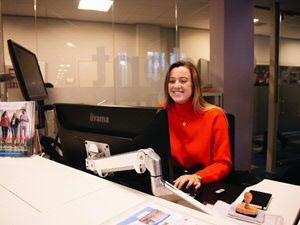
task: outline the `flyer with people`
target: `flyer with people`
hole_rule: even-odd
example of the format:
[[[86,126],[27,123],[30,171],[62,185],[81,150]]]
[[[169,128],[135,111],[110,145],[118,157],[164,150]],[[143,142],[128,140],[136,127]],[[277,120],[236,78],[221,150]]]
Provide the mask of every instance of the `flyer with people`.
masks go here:
[[[202,220],[198,219],[189,215],[184,214],[159,205],[151,202],[145,202],[127,211],[122,214],[117,216],[111,220],[108,221],[104,224],[131,225],[187,225],[207,225],[212,223]]]
[[[0,156],[17,157],[22,157],[29,156],[33,154],[34,141],[35,133],[35,102],[31,101],[24,101],[20,102],[0,102],[0,112],[1,116],[0,125],[1,129],[0,130],[1,139],[0,148]]]

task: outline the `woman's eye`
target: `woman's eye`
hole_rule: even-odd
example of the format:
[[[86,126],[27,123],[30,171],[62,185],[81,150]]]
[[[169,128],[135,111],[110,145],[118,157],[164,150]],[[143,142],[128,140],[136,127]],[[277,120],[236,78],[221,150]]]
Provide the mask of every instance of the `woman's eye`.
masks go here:
[[[169,80],[169,83],[173,84],[174,82],[175,84],[175,80]]]

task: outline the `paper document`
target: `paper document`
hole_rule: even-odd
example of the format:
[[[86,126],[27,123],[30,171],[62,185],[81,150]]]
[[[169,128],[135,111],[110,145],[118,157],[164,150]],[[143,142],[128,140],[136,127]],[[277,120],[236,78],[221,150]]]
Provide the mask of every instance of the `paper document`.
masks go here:
[[[143,204],[136,207],[130,211],[116,217],[112,220],[104,224],[106,224],[129,225],[127,224],[134,225],[179,225],[210,225],[213,224],[207,221],[198,219],[194,217],[180,213],[174,211],[156,204],[152,203]]]

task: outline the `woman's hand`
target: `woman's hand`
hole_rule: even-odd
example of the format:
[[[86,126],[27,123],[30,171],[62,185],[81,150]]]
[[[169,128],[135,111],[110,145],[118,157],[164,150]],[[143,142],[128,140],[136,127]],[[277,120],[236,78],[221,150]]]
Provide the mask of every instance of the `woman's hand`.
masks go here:
[[[199,179],[197,174],[188,174],[178,177],[174,182],[174,186],[180,189],[182,188],[185,183],[187,189],[192,186],[196,189],[200,188],[201,184],[201,183],[200,179]]]

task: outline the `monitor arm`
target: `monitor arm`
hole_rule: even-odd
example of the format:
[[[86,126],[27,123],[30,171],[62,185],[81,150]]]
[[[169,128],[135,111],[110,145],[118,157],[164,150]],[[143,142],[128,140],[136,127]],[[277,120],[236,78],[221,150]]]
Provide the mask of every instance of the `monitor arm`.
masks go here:
[[[150,173],[151,185],[152,193],[156,196],[162,196],[172,194],[164,187],[165,183],[162,177],[161,164],[160,157],[155,153],[153,149],[149,148],[116,155],[111,156],[107,157],[101,157],[99,153],[96,148],[91,144],[88,150],[87,148],[88,157],[86,159],[86,168],[92,171],[97,172],[100,177],[105,177],[108,173],[120,171],[131,170],[135,170],[138,174],[144,173],[147,169]]]
[[[129,170],[135,170],[138,174],[144,173],[146,169],[150,172],[151,186],[152,192],[154,196],[162,197],[173,194],[186,201],[202,211],[210,215],[219,216],[217,213],[208,208],[204,205],[185,193],[166,181],[163,180],[161,167],[161,163],[160,156],[156,154],[153,149],[149,148],[111,156],[108,148],[110,147],[106,144],[95,142],[85,141],[90,143],[86,146],[87,155],[86,162],[86,168],[96,173],[101,177],[106,177],[109,173],[113,172]]]

